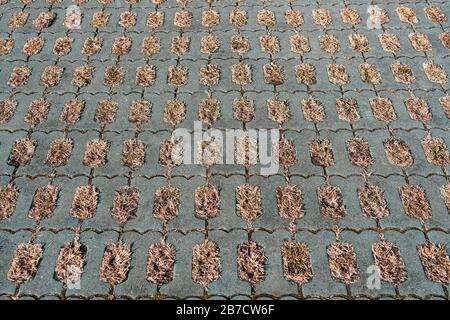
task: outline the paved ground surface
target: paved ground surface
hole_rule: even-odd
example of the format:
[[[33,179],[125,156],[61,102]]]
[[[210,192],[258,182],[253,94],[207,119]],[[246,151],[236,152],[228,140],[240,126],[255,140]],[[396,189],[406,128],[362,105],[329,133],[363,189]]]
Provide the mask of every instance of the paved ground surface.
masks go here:
[[[450,263],[448,256],[450,192],[448,166],[450,101],[448,97],[449,6],[447,1],[372,1],[381,11],[368,11],[367,1],[354,0],[336,1],[199,1],[78,1],[82,16],[80,27],[65,14],[71,2],[2,0],[0,10],[0,291],[1,299],[172,298],[242,298],[323,299],[362,298],[449,299]],[[258,165],[177,165],[170,158],[173,142],[166,143],[175,128],[193,129],[194,121],[205,121],[204,128],[281,128],[283,155],[278,173],[262,177]],[[55,13],[46,25],[45,12]],[[377,288],[377,269],[382,280]]]

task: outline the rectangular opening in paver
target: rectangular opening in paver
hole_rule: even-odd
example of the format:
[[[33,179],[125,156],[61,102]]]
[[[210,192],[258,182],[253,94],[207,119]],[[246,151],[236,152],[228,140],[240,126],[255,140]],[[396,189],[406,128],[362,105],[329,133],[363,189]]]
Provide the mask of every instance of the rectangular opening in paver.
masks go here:
[[[61,122],[68,125],[73,124],[79,121],[81,117],[81,113],[83,112],[85,105],[85,101],[81,100],[77,100],[73,99],[75,100],[69,100],[64,103],[63,111],[61,112],[60,119]]]
[[[349,76],[348,74],[345,66],[340,64],[329,64],[327,67],[327,71],[329,79],[330,82],[336,85],[344,85],[348,83],[349,81]]]
[[[106,86],[113,87],[121,85],[123,83],[125,75],[126,70],[122,67],[113,66],[109,66],[105,69],[104,78],[104,85]]]
[[[108,283],[112,285],[116,285],[124,282],[127,278],[130,267],[132,256],[131,247],[127,244],[119,242],[110,245],[106,247],[100,269],[100,280],[104,282]]]
[[[212,86],[218,84],[218,83],[220,79],[220,69],[218,65],[209,63],[200,67],[200,84],[204,86]]]
[[[168,100],[165,104],[164,114],[163,119],[164,122],[171,124],[174,126],[184,121],[186,116],[186,106],[184,102],[180,100],[175,99],[173,100]]]
[[[0,220],[3,220],[9,218],[13,213],[15,209],[18,197],[19,197],[19,190],[14,186],[10,184],[3,186],[0,187]]]
[[[368,141],[364,139],[356,137],[348,140],[346,142],[350,160],[354,165],[366,168],[374,163],[374,161],[370,152],[370,147]]]
[[[195,191],[195,213],[196,217],[206,220],[207,219],[217,217],[220,213],[220,195],[219,188],[213,185],[208,185],[197,187]]]
[[[50,103],[43,99],[38,99],[40,100],[33,100],[29,106],[28,110],[25,116],[25,121],[30,124],[32,125],[36,125],[46,120],[50,107]]]
[[[8,85],[12,87],[17,87],[21,86],[26,85],[31,74],[31,69],[27,66],[26,65],[19,67],[15,67],[12,72],[8,81]]]
[[[47,87],[52,87],[56,86],[60,83],[62,75],[63,75],[64,68],[57,66],[47,66],[43,71],[41,76],[40,85]]]
[[[297,82],[301,84],[310,85],[316,83],[316,73],[314,65],[306,64],[295,65],[295,70]]]
[[[339,219],[343,218],[346,214],[346,210],[344,204],[342,193],[341,189],[337,186],[325,185],[327,186],[318,187],[317,192],[320,209],[322,215],[328,218],[335,219]]]
[[[278,212],[280,217],[288,219],[300,219],[304,216],[305,212],[303,205],[303,196],[301,190],[296,186],[288,186],[277,187],[276,191],[277,193],[277,200]]]
[[[312,279],[313,275],[310,258],[310,251],[308,245],[305,243],[289,242],[285,242],[282,247],[283,267],[283,274],[286,280],[295,282],[301,284],[307,283]]]
[[[14,254],[14,256],[7,275],[8,280],[21,284],[29,281],[33,279],[36,275],[41,258],[44,250],[42,244],[22,243],[17,248]]]
[[[147,269],[147,280],[156,284],[161,285],[166,284],[172,281],[174,276],[174,267],[176,259],[176,251],[174,246],[170,244],[162,244],[155,244],[150,247],[148,252]]]
[[[97,139],[89,140],[86,145],[86,149],[83,160],[84,164],[92,168],[97,168],[104,165],[106,163],[107,155],[108,144],[105,140]]]
[[[290,117],[289,106],[287,101],[273,98],[272,98],[267,101],[268,118],[280,124],[282,124],[287,121],[288,121]]]
[[[94,74],[95,69],[92,67],[86,65],[84,66],[80,66],[75,69],[71,83],[73,85],[77,87],[82,87],[86,86],[90,84]]]
[[[361,207],[364,214],[368,217],[376,219],[381,219],[387,217],[390,213],[384,196],[381,188],[375,185],[366,185],[358,188],[358,194]]]
[[[172,39],[171,52],[180,56],[185,54],[189,51],[190,41],[189,37],[183,36],[179,37],[175,37]]]
[[[71,139],[63,138],[54,140],[51,144],[47,156],[47,162],[50,166],[54,167],[58,167],[63,166],[67,164],[72,153],[73,144]]]
[[[441,196],[446,206],[448,211],[450,212],[450,184],[449,184],[442,186],[440,189]]]
[[[279,164],[285,167],[289,167],[294,165],[297,164],[297,157],[296,148],[294,142],[290,140],[283,138],[279,141],[278,150],[278,160]]]
[[[22,52],[27,55],[29,56],[36,55],[40,53],[43,47],[45,42],[43,38],[41,37],[32,37],[27,39],[26,43],[24,45]]]
[[[409,148],[405,141],[397,138],[390,138],[383,141],[384,146],[387,157],[389,162],[393,165],[399,166],[405,168],[412,166],[413,163],[413,159]]]
[[[391,65],[392,72],[394,76],[395,81],[405,84],[412,84],[416,79],[411,69],[408,65],[404,63],[397,62]]]
[[[165,186],[157,189],[155,193],[153,212],[154,217],[158,219],[169,221],[174,219],[178,216],[180,205],[180,189],[172,186]]]
[[[263,67],[264,81],[268,84],[276,85],[280,85],[284,83],[284,70],[283,66],[272,63],[270,64],[265,64]]]
[[[338,98],[340,99],[336,99],[336,109],[340,120],[345,121],[351,123],[357,122],[360,118],[360,115],[358,107],[357,102],[355,99],[343,98]]]
[[[160,146],[159,161],[161,165],[168,168],[172,168],[181,164],[183,160],[183,145],[181,140],[168,139],[161,142]]]
[[[382,83],[382,80],[381,75],[376,65],[375,64],[363,63],[358,66],[361,78],[362,81],[368,83],[375,85],[378,85]]]
[[[128,139],[123,142],[122,159],[123,164],[133,169],[140,166],[144,164],[145,158],[145,151],[146,145],[142,140],[138,139]]]
[[[258,149],[257,140],[249,137],[250,136],[245,136],[242,138],[236,137],[235,141],[234,150],[234,155],[236,164],[248,166],[254,165],[257,163],[258,155]]]
[[[120,188],[116,191],[113,203],[113,206],[111,210],[111,214],[114,218],[118,220],[120,224],[125,224],[129,220],[136,217],[139,203],[140,193],[138,189],[134,187],[125,186]]]
[[[235,189],[236,199],[236,212],[238,216],[250,221],[255,219],[259,217],[262,213],[262,206],[261,191],[259,186],[248,184],[243,185],[239,186]]]
[[[445,84],[448,82],[448,78],[447,74],[442,65],[434,63],[429,62],[425,62],[424,64],[423,62],[423,68],[427,77],[429,81],[440,84]]]
[[[235,120],[244,122],[248,122],[252,121],[255,117],[255,113],[253,101],[248,99],[242,98],[238,99],[234,99],[233,104],[233,115]]]
[[[320,46],[321,50],[322,50],[331,54],[332,54],[336,53],[340,51],[340,46],[338,40],[335,35],[330,34],[320,35],[319,38]]]
[[[210,283],[219,279],[221,272],[221,263],[220,250],[217,244],[208,240],[204,240],[206,241],[201,244],[194,246],[192,254],[193,255],[192,262],[192,277],[195,282],[200,284],[205,287]]]
[[[425,153],[427,159],[429,163],[436,165],[445,166],[450,164],[450,155],[447,146],[442,138],[428,136],[430,137],[425,138],[421,143]]]
[[[315,122],[313,123],[318,123],[323,121],[325,117],[325,112],[324,107],[321,101],[317,99],[311,97],[307,99],[303,99],[301,103],[302,107],[303,114],[306,121]]]
[[[408,111],[411,118],[411,119],[421,121],[429,121],[432,119],[432,115],[428,106],[427,102],[422,98],[417,97],[413,96],[405,101],[405,105]]]
[[[28,138],[23,138],[16,141],[12,147],[9,158],[9,164],[14,166],[21,167],[27,166],[31,161],[34,154],[37,142]]]
[[[376,265],[379,270],[381,279],[387,282],[398,284],[404,282],[408,276],[404,262],[400,254],[400,251],[398,247],[391,243],[385,242],[380,242],[372,245],[372,250],[374,257]]]
[[[142,100],[136,100],[132,102],[131,106],[128,120],[133,123],[140,124],[146,123],[150,120],[152,108],[152,104],[150,101]]]
[[[317,138],[310,141],[309,146],[310,144],[310,149],[311,159],[312,163],[318,166],[323,166],[327,167],[329,166],[333,166],[335,163],[332,144],[329,139],[321,139]]]
[[[423,188],[417,185],[404,185],[399,188],[401,198],[405,212],[409,216],[424,221],[431,218],[432,214],[430,205]]]
[[[199,117],[200,121],[209,125],[211,125],[218,121],[221,116],[220,105],[220,101],[214,98],[210,97],[207,98],[200,101],[199,106]]]
[[[267,258],[264,253],[264,248],[260,245],[253,241],[240,244],[237,248],[237,259],[238,273],[241,280],[251,283],[253,285],[263,281],[266,277],[266,271],[265,269],[267,261]]]
[[[1,100],[0,103],[0,124],[6,123],[10,121],[14,114],[17,106],[17,101],[9,99],[5,100]]]
[[[342,282],[346,284],[350,284],[358,282],[360,279],[360,274],[358,269],[357,260],[356,254],[352,245],[348,243],[335,243],[331,244],[327,247],[327,251],[329,259],[329,266],[332,276],[334,280]]]
[[[67,284],[76,282],[80,280],[81,275],[83,272],[84,263],[84,259],[86,254],[86,248],[77,242],[70,242],[63,245],[60,250],[57,259],[55,270],[55,278],[58,280]]]
[[[98,189],[91,185],[86,185],[84,186],[80,186],[76,188],[70,211],[70,216],[80,219],[87,219],[92,217],[95,215],[99,198],[99,194]]]
[[[382,33],[378,35],[379,40],[382,47],[385,51],[394,53],[399,51],[401,50],[401,46],[400,42],[398,38],[395,34],[389,33]]]
[[[397,118],[394,107],[391,100],[388,98],[374,98],[369,100],[375,119],[389,123],[396,120]]]
[[[290,37],[290,41],[291,51],[298,54],[303,55],[307,54],[311,49],[310,47],[308,38],[304,36],[299,35],[295,35]]]
[[[142,86],[145,87],[151,86],[155,83],[156,73],[156,69],[152,66],[140,66],[136,68],[136,77],[135,81],[136,85]]]
[[[69,54],[72,49],[72,47],[74,39],[68,36],[64,36],[66,37],[61,37],[57,39],[53,48],[53,53],[57,55],[62,56]]]
[[[418,252],[426,275],[429,280],[435,282],[440,283],[446,285],[450,284],[450,260],[445,247],[443,244],[426,243],[418,246]]]
[[[205,54],[211,54],[215,53],[219,50],[220,46],[220,42],[219,38],[213,35],[207,35],[209,36],[204,36],[201,38],[200,45],[200,51]]]
[[[40,220],[48,218],[52,215],[56,206],[59,194],[59,188],[52,185],[48,185],[44,187],[39,187],[36,191],[33,199],[31,207],[28,214],[29,217],[36,220]]]
[[[288,0],[285,4],[263,1],[233,1],[151,0],[146,4],[138,0],[76,0],[67,10],[54,0],[39,4],[33,0],[0,0],[1,13],[0,60],[1,69],[0,134],[4,170],[0,171],[0,245],[13,250],[0,283],[0,297],[16,299],[116,299],[294,298],[447,299],[450,274],[444,216],[450,209],[450,187],[446,168],[450,163],[447,124],[450,112],[447,52],[450,48],[450,35],[445,4],[424,3],[360,5],[341,0],[339,5]],[[358,266],[378,265],[389,290],[365,290]],[[199,124],[203,131],[238,129],[245,133],[233,139],[231,148],[221,150],[220,138],[194,137]],[[184,163],[186,136],[177,139],[181,130],[195,138],[194,164]],[[258,163],[268,152],[279,171],[266,175]],[[268,150],[258,143],[265,129],[280,131]],[[329,270],[316,269],[328,253]],[[82,291],[72,291],[72,284],[82,277]],[[401,244],[403,258],[395,244],[385,242],[388,237]],[[223,157],[234,157],[234,165],[224,166]],[[408,235],[413,231],[422,239],[417,243]],[[96,280],[104,283],[99,287],[83,283]],[[375,262],[365,261],[371,249]]]

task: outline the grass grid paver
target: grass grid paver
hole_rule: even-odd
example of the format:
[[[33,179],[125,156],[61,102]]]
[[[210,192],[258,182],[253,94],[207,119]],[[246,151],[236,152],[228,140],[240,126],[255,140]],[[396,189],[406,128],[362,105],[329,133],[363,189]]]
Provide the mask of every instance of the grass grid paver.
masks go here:
[[[0,6],[0,257],[0,299],[449,299],[450,172],[449,78],[450,21],[447,0],[383,1],[336,0],[330,1],[280,0],[56,0],[6,0]],[[238,128],[245,139],[221,142],[204,134]],[[276,155],[278,171],[263,175],[264,165],[251,159],[252,151],[257,160],[268,154]],[[279,133],[268,140],[262,143],[261,129]],[[193,139],[194,148],[177,149],[185,139]],[[195,164],[186,163],[186,152],[199,159]],[[219,157],[236,159],[234,164],[223,163]],[[252,142],[251,131],[257,129],[261,134]]]

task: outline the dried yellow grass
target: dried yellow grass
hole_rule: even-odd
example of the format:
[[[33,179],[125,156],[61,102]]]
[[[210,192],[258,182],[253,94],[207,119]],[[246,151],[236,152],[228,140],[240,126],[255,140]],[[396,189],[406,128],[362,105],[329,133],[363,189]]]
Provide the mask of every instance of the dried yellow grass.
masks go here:
[[[298,54],[303,55],[304,55],[309,52],[310,52],[311,48],[310,47],[308,38],[304,36],[299,35],[295,35],[290,37],[290,41],[291,51]]]
[[[387,217],[390,213],[384,196],[381,188],[375,185],[365,185],[358,188],[358,194],[360,205],[362,209],[364,215],[370,218],[377,219],[381,219]]]
[[[131,219],[136,218],[139,203],[140,195],[139,189],[135,187],[125,186],[118,189],[115,193],[115,195],[111,212],[112,217],[116,219],[122,226]]]
[[[315,122],[313,123],[318,123],[323,121],[325,117],[325,112],[324,107],[321,101],[312,97],[307,98],[309,99],[303,99],[301,103],[303,114],[306,121]]]
[[[165,107],[163,118],[164,123],[169,123],[173,125],[174,126],[184,121],[184,120],[186,116],[186,107],[184,102],[179,100],[170,100],[166,102]]]
[[[334,280],[342,282],[347,285],[355,283],[359,281],[361,277],[358,269],[356,253],[352,244],[339,242],[331,244],[327,247],[327,252],[329,260],[329,266],[331,273],[331,275]]]
[[[332,219],[342,219],[346,215],[346,211],[343,199],[342,192],[340,188],[336,186],[326,185],[327,186],[318,187],[317,190],[318,199],[320,207],[321,214],[325,217]]]
[[[93,77],[94,71],[94,67],[91,67],[86,65],[84,66],[80,66],[75,69],[73,77],[71,84],[78,87],[83,87],[89,85]]]
[[[193,281],[205,287],[207,287],[210,282],[216,281],[220,278],[221,270],[221,262],[220,251],[219,246],[215,243],[209,240],[205,240],[202,244],[199,244],[193,247],[192,254],[192,277]]]
[[[238,245],[237,250],[237,262],[238,272],[239,278],[254,285],[264,280],[266,276],[266,271],[265,269],[267,261],[268,260],[264,253],[264,247],[255,242],[251,241]]]
[[[260,186],[248,184],[243,185],[239,186],[235,189],[236,197],[236,212],[238,216],[243,218],[249,221],[254,220],[259,217],[262,213],[262,206],[261,191],[259,187]]]
[[[96,187],[89,185],[81,186],[76,188],[74,197],[71,205],[70,214],[73,217],[79,219],[87,219],[91,218],[95,215],[99,198],[99,193]]]
[[[104,252],[102,263],[100,269],[100,281],[108,283],[111,285],[117,285],[125,281],[127,278],[130,267],[132,257],[132,253],[130,245],[120,242],[107,246]]]
[[[7,184],[9,185],[0,186],[0,220],[4,220],[7,219],[12,216],[13,212],[14,212],[19,195],[19,189],[13,185],[11,184]]]
[[[392,243],[382,241],[372,245],[372,251],[375,261],[375,263],[379,270],[379,274],[381,279],[386,282],[398,284],[403,282],[407,280],[408,276],[405,264],[400,254],[399,248]]]
[[[405,214],[411,217],[418,219],[423,222],[428,219],[432,217],[432,214],[430,205],[423,188],[417,185],[404,185],[399,188],[400,195],[405,212]]]
[[[277,197],[277,201],[278,213],[280,217],[291,220],[294,219],[302,219],[305,213],[303,203],[303,198],[301,190],[296,186],[288,186],[277,187],[276,192]]]
[[[153,212],[153,216],[157,219],[168,221],[175,219],[179,215],[180,199],[180,189],[175,187],[169,186],[165,186],[157,189],[155,193],[154,202]]]
[[[294,282],[300,284],[304,284],[310,281],[313,277],[313,273],[311,265],[310,252],[308,245],[305,243],[301,243],[285,241],[281,249],[281,253],[283,261],[283,275],[286,280]]]
[[[7,275],[8,280],[15,282],[18,284],[22,284],[31,280],[35,277],[44,250],[42,244],[21,243],[15,251],[13,259],[9,269]]]
[[[31,207],[28,213],[28,217],[39,221],[48,218],[53,215],[54,210],[56,206],[59,194],[59,188],[52,185],[48,185],[44,187],[39,187],[36,191],[34,195]]]
[[[378,98],[373,98],[369,100],[372,110],[374,116],[377,120],[386,122],[388,123],[396,120],[397,118],[394,107],[391,100],[388,98],[382,98],[376,97]]]
[[[15,67],[12,72],[8,81],[8,85],[13,88],[21,86],[26,85],[31,74],[31,69],[26,65],[24,65],[19,67]]]
[[[84,164],[94,169],[104,165],[106,162],[108,145],[105,140],[97,139],[89,140],[86,145],[86,149],[83,160]]]
[[[176,259],[176,250],[174,246],[170,244],[161,243],[151,245],[148,252],[147,269],[147,281],[160,285],[167,284],[173,280],[174,272],[174,267]]]
[[[412,166],[413,162],[413,158],[412,158],[410,150],[407,144],[403,140],[396,138],[389,138],[383,142],[388,160],[391,164],[405,168]]]
[[[122,163],[126,166],[130,167],[132,169],[136,168],[144,164],[145,158],[145,150],[146,146],[144,142],[138,139],[128,139],[123,142],[122,157]]]
[[[426,275],[429,280],[435,282],[439,283],[443,285],[448,285],[450,282],[450,261],[445,245],[428,242],[428,243],[421,245],[417,247],[420,258]]]

